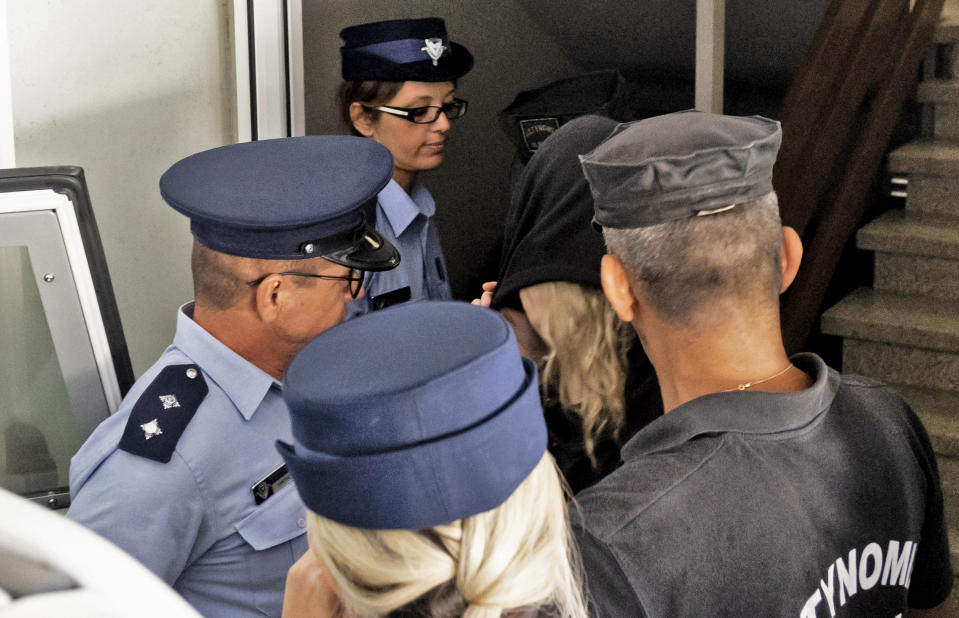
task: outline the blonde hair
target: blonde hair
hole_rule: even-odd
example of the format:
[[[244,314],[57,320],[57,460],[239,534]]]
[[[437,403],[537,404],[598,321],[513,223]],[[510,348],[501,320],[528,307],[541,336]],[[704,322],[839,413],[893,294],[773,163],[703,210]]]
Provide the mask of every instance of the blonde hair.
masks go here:
[[[565,281],[551,281],[524,288],[520,293],[524,309],[531,323],[546,345],[548,352],[539,362],[541,389],[544,396],[558,396],[561,407],[578,415],[581,419],[586,452],[595,467],[596,463],[594,452],[597,442],[609,435],[618,439],[626,421],[625,388],[628,367],[627,354],[633,339],[629,326],[620,320],[601,291]]]
[[[558,618],[585,618],[578,554],[571,538],[562,479],[551,456],[547,452],[530,474],[500,507],[427,530],[367,530],[347,526],[310,512],[308,518],[308,536],[311,547],[319,553],[337,584],[341,616],[462,616],[466,618],[498,618],[504,611],[524,607],[542,607]]]

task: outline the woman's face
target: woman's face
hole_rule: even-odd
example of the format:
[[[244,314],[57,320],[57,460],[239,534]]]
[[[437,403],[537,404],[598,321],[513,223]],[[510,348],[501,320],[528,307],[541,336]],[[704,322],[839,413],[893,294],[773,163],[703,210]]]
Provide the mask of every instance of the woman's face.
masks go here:
[[[393,156],[396,170],[409,174],[432,169],[442,164],[450,125],[449,119],[442,112],[431,124],[415,124],[403,118],[382,112],[365,127],[357,127],[360,132],[374,139],[388,148]],[[440,106],[453,100],[455,88],[452,82],[440,82],[436,83],[408,81],[404,83],[394,97],[382,104],[389,107],[412,108],[426,106]]]

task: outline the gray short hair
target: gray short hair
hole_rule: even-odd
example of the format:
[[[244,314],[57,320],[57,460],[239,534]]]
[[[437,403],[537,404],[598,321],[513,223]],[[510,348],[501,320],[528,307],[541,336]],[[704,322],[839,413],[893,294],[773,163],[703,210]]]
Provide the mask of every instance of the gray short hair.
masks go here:
[[[781,286],[780,253],[782,231],[776,194],[771,192],[757,200],[740,204],[734,209],[714,215],[684,219],[646,227],[626,229],[606,228],[604,234],[608,252],[618,258],[632,277],[643,285],[647,299],[656,311],[671,321],[686,324],[708,303],[724,298],[768,298],[776,302]]]
[[[249,295],[251,289],[246,282],[268,273],[296,270],[302,262],[295,260],[264,260],[230,255],[208,248],[194,238],[191,259],[191,267],[194,285],[194,298],[196,303],[207,308],[217,310],[226,310],[232,308],[245,296]],[[313,284],[313,280],[300,277],[290,277],[290,284],[299,287]]]

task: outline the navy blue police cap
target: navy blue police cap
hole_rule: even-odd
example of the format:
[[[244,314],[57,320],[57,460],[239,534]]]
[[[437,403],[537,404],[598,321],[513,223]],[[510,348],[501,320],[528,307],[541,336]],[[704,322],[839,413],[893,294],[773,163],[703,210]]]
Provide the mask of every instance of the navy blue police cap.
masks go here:
[[[504,502],[540,461],[546,448],[547,435],[539,397],[535,364],[520,356],[512,329],[496,311],[452,301],[424,301],[401,305],[350,320],[321,333],[296,356],[285,376],[284,395],[292,418],[293,444],[276,442],[305,504],[313,512],[348,526],[369,529],[424,529],[493,509]]]
[[[473,57],[465,47],[449,40],[444,20],[439,18],[424,18],[381,21],[348,27],[339,32],[344,44],[341,48],[342,74],[343,80],[352,81],[368,80],[401,82],[406,81],[439,82],[453,81],[463,76],[473,67]]]
[[[160,179],[160,194],[172,207],[190,218],[192,233],[200,243],[211,249],[231,255],[261,259],[290,260],[320,257],[351,268],[376,271],[394,268],[400,262],[397,250],[371,227],[378,192],[389,182],[393,171],[391,152],[374,140],[345,136],[305,136],[240,143],[207,150],[182,159],[166,171]]]
[[[675,220],[712,215],[730,211],[738,205],[759,199],[773,190],[772,173],[782,136],[780,122],[759,116],[737,117],[688,110],[619,125],[601,145],[579,158],[594,199],[594,224],[611,228],[639,228]]]

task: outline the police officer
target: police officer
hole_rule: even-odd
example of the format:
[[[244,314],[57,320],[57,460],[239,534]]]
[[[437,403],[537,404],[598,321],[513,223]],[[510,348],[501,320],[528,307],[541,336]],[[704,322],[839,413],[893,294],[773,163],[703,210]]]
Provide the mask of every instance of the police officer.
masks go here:
[[[394,268],[400,259],[395,249],[368,225],[377,194],[389,180],[393,168],[390,153],[374,141],[344,136],[314,136],[231,145],[195,154],[174,164],[159,181],[164,200],[190,218],[194,242],[192,260],[195,300],[179,308],[174,342],[132,388],[118,411],[97,428],[71,462],[70,486],[73,502],[68,514],[126,550],[172,586],[205,616],[280,616],[285,572],[306,549],[304,508],[273,445],[276,438],[290,439],[290,421],[281,396],[283,376],[293,357],[312,337],[343,319],[347,302],[361,294],[362,272]]]
[[[443,19],[425,18],[383,21],[347,27],[340,34],[345,44],[341,48],[343,84],[340,93],[340,106],[343,117],[352,134],[372,139],[388,147],[394,158],[393,178],[379,194],[375,228],[398,248],[403,260],[398,268],[388,273],[371,273],[366,280],[367,300],[374,308],[411,299],[449,299],[451,295],[446,266],[433,216],[436,208],[433,197],[419,180],[420,172],[437,168],[444,160],[452,121],[466,114],[467,102],[456,97],[456,81],[471,69],[474,59],[466,47],[450,41]],[[370,306],[365,301],[351,305],[350,314],[365,312]]]
[[[538,393],[535,364],[520,356],[513,331],[497,312],[454,302],[416,302],[360,317],[323,332],[298,355],[288,371],[285,393],[292,419],[294,441],[278,445],[307,507],[311,549],[291,571],[283,616],[416,616],[426,618],[511,615],[586,618],[580,583],[569,560],[571,550],[561,483],[552,457],[546,451],[546,432]]]
[[[583,513],[572,513],[599,616],[894,616],[943,603],[953,585],[940,482],[929,439],[917,417],[895,393],[866,378],[839,375],[814,354],[786,355],[780,330],[778,297],[796,276],[803,248],[795,231],[781,226],[771,175],[781,138],[779,122],[759,117],[732,117],[688,111],[622,125],[581,161],[595,199],[595,221],[603,227],[607,250],[601,273],[605,294],[621,318],[633,324],[656,371],[666,413],[634,436],[622,449],[624,466],[578,496]]]

